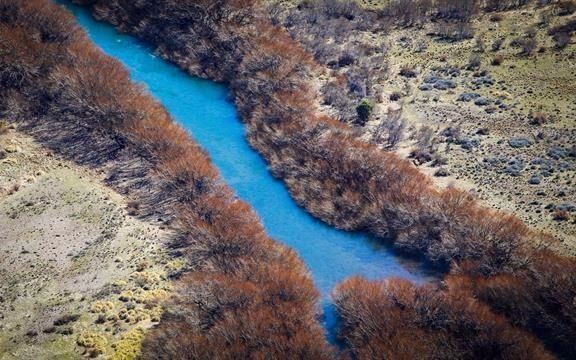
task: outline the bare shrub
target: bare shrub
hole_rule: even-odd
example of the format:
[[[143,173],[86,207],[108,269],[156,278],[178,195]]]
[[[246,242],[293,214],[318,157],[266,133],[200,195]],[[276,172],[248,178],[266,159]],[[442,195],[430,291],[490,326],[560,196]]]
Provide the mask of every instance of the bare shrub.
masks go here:
[[[533,125],[540,126],[545,124],[549,122],[549,115],[542,111],[537,111],[536,113],[532,114],[531,113],[530,124]]]
[[[566,221],[570,219],[570,215],[568,211],[564,210],[557,210],[559,209],[555,210],[552,216],[552,218],[556,221]]]
[[[491,62],[491,65],[495,66],[499,66],[502,65],[503,61],[504,61],[504,57],[501,55],[495,55]]]
[[[502,11],[515,9],[527,5],[531,0],[488,0],[484,2],[483,7],[485,11]]]
[[[496,52],[500,50],[505,41],[505,38],[498,38],[492,43],[491,48],[491,50],[494,52]]]
[[[457,24],[442,22],[435,26],[434,30],[431,34],[435,36],[444,41],[455,42],[473,38],[474,33],[472,28],[469,23],[455,23]]]
[[[475,70],[480,68],[481,64],[481,57],[477,54],[475,54],[470,57],[467,67],[467,69],[471,70]]]
[[[373,141],[376,143],[380,143],[385,137],[386,147],[393,148],[397,146],[404,138],[406,127],[406,121],[404,117],[402,117],[402,109],[395,110],[389,109],[385,120],[379,123],[373,134]]]
[[[553,357],[536,339],[525,332],[514,328],[501,317],[491,312],[487,306],[476,301],[461,291],[452,291],[444,292],[432,285],[418,287],[404,280],[394,279],[377,282],[370,282],[361,278],[352,278],[337,287],[333,296],[342,320],[340,335],[350,348],[354,358],[415,358],[434,359],[438,353],[443,358],[482,358],[486,356],[496,359],[552,359]]]
[[[555,5],[555,10],[557,15],[560,16],[565,16],[573,14],[576,10],[576,1],[572,0],[560,0],[562,1],[558,1]]]
[[[6,134],[9,130],[9,126],[8,122],[1,120],[0,121],[0,135]]]
[[[476,37],[474,51],[477,52],[481,53],[485,52],[485,44],[484,40],[480,37]]]
[[[434,137],[435,137],[435,131],[429,126],[425,125],[419,129],[418,130],[416,134],[416,144],[418,148],[423,149],[429,148],[432,146]]]
[[[559,25],[550,29],[548,32],[549,35],[552,36],[556,43],[557,48],[561,49],[567,46],[571,41],[571,37],[576,31],[576,19],[571,19],[573,20],[568,20],[565,24]]]
[[[557,49],[563,49],[567,47],[570,43],[571,39],[570,35],[564,32],[559,32],[553,36],[554,42],[555,40],[555,45]]]
[[[536,39],[532,38],[518,38],[513,40],[510,44],[512,47],[519,48],[521,50],[519,55],[528,56],[532,55],[533,52],[537,45]]]

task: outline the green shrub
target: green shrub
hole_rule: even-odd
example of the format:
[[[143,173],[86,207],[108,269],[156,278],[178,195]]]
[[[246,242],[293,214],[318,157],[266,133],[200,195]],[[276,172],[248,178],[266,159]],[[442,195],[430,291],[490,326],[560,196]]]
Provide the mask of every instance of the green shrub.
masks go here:
[[[356,111],[358,116],[357,123],[358,125],[363,126],[365,125],[370,118],[371,115],[373,110],[373,105],[369,100],[365,99],[357,106]]]

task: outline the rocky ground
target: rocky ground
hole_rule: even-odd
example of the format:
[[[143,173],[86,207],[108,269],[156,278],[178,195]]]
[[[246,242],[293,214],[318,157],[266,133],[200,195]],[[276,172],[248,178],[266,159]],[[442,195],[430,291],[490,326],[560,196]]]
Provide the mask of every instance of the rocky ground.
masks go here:
[[[563,251],[576,255],[576,46],[572,44],[560,51],[547,33],[548,28],[567,21],[568,17],[550,17],[547,24],[541,24],[547,9],[525,9],[498,13],[495,21],[494,14],[481,16],[473,21],[474,38],[456,42],[440,41],[431,36],[432,28],[395,30],[388,35],[390,76],[385,85],[388,95],[399,94],[400,100],[385,99],[378,109],[386,113],[389,107],[402,107],[404,117],[408,120],[409,136],[396,151],[407,157],[424,142],[431,158],[415,161],[422,170],[434,176],[439,186],[455,186],[473,191],[487,204],[516,214],[533,227],[552,233],[564,243]],[[536,40],[537,47],[531,55],[520,55],[518,48],[512,45],[513,40],[528,33]],[[499,39],[505,39],[497,51],[491,46]],[[402,68],[414,71],[407,77]],[[379,120],[373,120],[372,128],[377,126]],[[428,131],[430,138],[422,140]],[[493,62],[498,57],[500,64]]]
[[[182,261],[170,259],[162,245],[171,234],[160,225],[143,222],[135,217],[138,207],[102,184],[100,174],[61,159],[3,121],[0,131],[0,359],[65,359],[80,358],[84,355],[128,359],[137,355],[144,330],[160,319],[161,310],[160,301],[168,296],[170,290],[169,277],[185,265]]]

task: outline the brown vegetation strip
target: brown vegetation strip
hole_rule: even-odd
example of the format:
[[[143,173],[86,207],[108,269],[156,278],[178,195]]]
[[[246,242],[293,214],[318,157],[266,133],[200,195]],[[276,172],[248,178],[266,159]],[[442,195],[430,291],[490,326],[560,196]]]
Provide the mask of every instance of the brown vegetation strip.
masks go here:
[[[575,357],[576,317],[573,300],[576,296],[576,262],[556,255],[545,249],[545,245],[554,240],[545,234],[534,232],[515,216],[484,208],[466,193],[453,189],[440,191],[431,187],[429,179],[407,162],[358,139],[350,128],[333,119],[318,115],[315,109],[316,94],[310,80],[321,70],[305,51],[284,30],[271,25],[261,5],[255,0],[219,0],[134,2],[125,0],[79,1],[91,5],[97,17],[133,33],[154,45],[162,55],[194,74],[230,83],[241,116],[247,124],[250,143],[268,160],[275,175],[286,182],[294,198],[314,215],[339,228],[350,230],[367,230],[392,242],[396,248],[412,254],[424,256],[437,266],[447,268],[452,266],[472,289],[470,293],[486,302],[497,312],[504,314],[514,325],[523,326],[541,339],[560,356]],[[507,306],[510,296],[520,290],[524,301],[513,308]],[[489,284],[502,277],[509,279],[498,283],[498,291],[492,291]],[[547,297],[553,286],[556,298]],[[547,264],[563,263],[562,269]],[[552,326],[553,321],[563,326]]]
[[[405,280],[393,279],[373,283],[360,278],[353,278],[346,281],[338,287],[335,301],[343,320],[342,325],[345,339],[351,345],[350,352],[353,358],[364,359],[386,358],[392,359],[553,359],[540,342],[532,336],[511,326],[506,319],[491,312],[488,306],[477,301],[461,289],[444,291],[432,285],[428,285],[419,287]]]
[[[145,216],[165,218],[180,234],[172,246],[189,261],[190,271],[178,280],[178,293],[159,326],[151,330],[143,352],[149,359],[220,358],[327,358],[331,350],[326,343],[323,330],[316,319],[318,294],[304,265],[294,252],[269,238],[249,205],[235,198],[231,190],[223,184],[208,157],[181,127],[174,122],[164,108],[141,88],[130,81],[128,71],[117,61],[105,55],[92,44],[69,13],[47,0],[0,0],[0,113],[56,151],[82,164],[107,171],[109,184],[139,203],[139,211]]]

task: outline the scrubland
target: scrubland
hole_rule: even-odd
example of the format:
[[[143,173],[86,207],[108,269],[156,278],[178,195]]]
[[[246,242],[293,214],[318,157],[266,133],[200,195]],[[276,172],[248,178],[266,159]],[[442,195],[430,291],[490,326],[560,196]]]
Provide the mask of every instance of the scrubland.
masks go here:
[[[159,324],[148,330],[141,350],[142,356],[155,359],[202,358],[251,358],[274,357],[325,358],[331,353],[316,317],[318,293],[305,266],[294,252],[269,238],[249,205],[237,199],[229,188],[223,184],[208,157],[189,136],[143,88],[131,82],[128,71],[117,61],[105,55],[91,43],[70,14],[48,0],[21,1],[3,0],[0,4],[0,109],[2,117],[36,139],[40,144],[68,160],[102,173],[106,184],[128,198],[127,211],[143,220],[156,221],[175,232],[166,248],[172,257],[186,266],[172,274],[173,296],[166,306]],[[137,287],[112,296],[120,302],[138,304],[117,315],[125,323],[132,323],[133,312],[146,304],[137,288],[155,288],[147,283],[159,281],[165,276],[136,270],[134,280]],[[75,337],[76,342],[95,357],[108,345],[107,335],[88,331]],[[143,336],[139,329],[125,334],[125,342],[116,348],[134,358],[133,349]],[[106,315],[112,307],[105,303],[95,307],[94,312]]]
[[[323,111],[353,126],[363,139],[410,160],[433,179],[438,187],[454,186],[471,191],[488,206],[514,213],[531,226],[554,234],[562,243],[558,250],[573,255],[576,250],[575,193],[573,184],[576,167],[574,132],[574,85],[576,81],[575,50],[569,28],[574,21],[573,2],[524,2],[374,1],[368,10],[351,1],[269,1],[268,12],[271,20],[282,26],[328,69],[328,74],[314,77],[322,96],[318,99]],[[368,116],[358,116],[357,110],[368,110]]]
[[[422,296],[423,308],[452,305],[453,296],[462,301],[458,306],[474,306],[466,312],[446,313],[440,316],[448,320],[453,316],[469,326],[474,334],[492,329],[513,340],[514,348],[498,342],[502,339],[486,335],[484,344],[467,344],[458,337],[459,325],[444,328],[432,322],[421,321],[404,306],[363,307],[364,291],[374,285],[362,281],[338,288],[334,296],[341,305],[342,324],[341,333],[351,351],[376,357],[375,353],[362,353],[364,340],[379,349],[385,349],[382,338],[391,335],[369,332],[357,337],[348,322],[361,326],[366,322],[385,329],[387,318],[398,310],[417,329],[433,335],[427,340],[412,335],[413,342],[430,351],[439,345],[442,332],[454,345],[454,356],[480,357],[488,347],[495,358],[517,358],[574,357],[575,319],[573,311],[576,267],[575,259],[555,252],[559,240],[530,228],[515,216],[485,207],[470,193],[452,188],[439,190],[412,163],[366,139],[359,127],[371,104],[355,109],[360,122],[352,126],[322,113],[324,103],[317,79],[330,79],[329,62],[324,63],[312,54],[314,47],[296,36],[258,2],[244,1],[134,3],[101,0],[90,4],[96,16],[138,36],[156,47],[159,53],[194,74],[229,83],[241,116],[247,125],[249,141],[268,161],[274,174],[285,181],[295,199],[317,217],[341,229],[370,231],[403,252],[428,259],[432,265],[451,273],[438,290],[437,296]],[[473,15],[476,2],[444,2],[422,13],[422,19],[428,19],[429,11],[436,20],[446,21],[445,26],[435,30],[436,36],[443,38],[469,38],[466,22]],[[328,18],[354,20],[360,13],[355,5],[344,1],[324,1]],[[336,87],[350,88],[356,99],[372,95],[370,87],[342,73],[333,77]],[[382,297],[402,291],[398,287],[385,288]],[[378,32],[378,22],[358,22]],[[411,78],[418,75],[406,67],[402,76]],[[452,82],[441,81],[438,88],[453,88]],[[349,63],[349,59],[341,57],[334,66]],[[300,8],[314,8],[314,2],[304,2]],[[369,14],[376,19],[395,14]],[[347,290],[358,294],[346,298]]]
[[[310,50],[315,48],[293,34],[260,3],[248,0],[184,2],[180,1],[89,1],[96,16],[149,41],[162,55],[194,74],[229,83],[252,145],[267,159],[274,174],[285,181],[295,199],[314,215],[341,229],[369,231],[404,253],[421,257],[448,274],[441,284],[419,287],[397,279],[374,283],[352,278],[337,288],[333,295],[341,317],[340,334],[348,355],[354,358],[402,357],[459,358],[572,358],[576,355],[575,341],[576,260],[554,251],[559,241],[546,234],[530,228],[514,215],[487,208],[468,192],[452,188],[438,189],[416,166],[368,138],[361,128],[370,122],[371,102],[378,99],[361,77],[335,73]],[[144,358],[165,359],[196,358],[325,358],[337,356],[327,344],[316,317],[318,294],[304,265],[294,252],[268,238],[253,211],[223,185],[205,153],[190,138],[143,89],[131,83],[127,70],[94,47],[68,14],[48,1],[0,1],[0,111],[3,117],[53,151],[78,164],[104,172],[105,183],[132,200],[128,211],[144,220],[159,219],[176,233],[170,244],[171,253],[189,265],[175,273],[174,292],[158,324],[148,331],[141,350]],[[335,85],[335,96],[352,83],[351,95],[345,90],[343,104],[367,100],[366,105],[352,110],[357,116],[333,117],[343,110],[326,103],[318,78]],[[107,345],[106,335],[90,332],[76,336],[75,342],[90,352]],[[469,8],[447,6],[434,11],[434,16],[450,20],[468,16]],[[457,22],[437,31],[438,36],[467,36],[467,29]],[[359,9],[347,2],[324,2],[344,6],[326,13],[333,19],[347,18],[349,9]],[[126,334],[126,348],[143,338],[139,329]],[[118,302],[138,302],[133,291],[119,295]],[[135,275],[135,283],[141,287],[156,276]],[[387,76],[384,67],[372,80],[376,86]],[[398,121],[382,133],[390,137],[402,123]],[[350,57],[338,57],[336,65],[350,63]],[[406,66],[403,77],[419,76]],[[372,51],[371,61],[379,61],[379,51]],[[105,303],[95,308],[96,312],[110,308]],[[370,70],[370,66],[360,66],[358,72]]]

